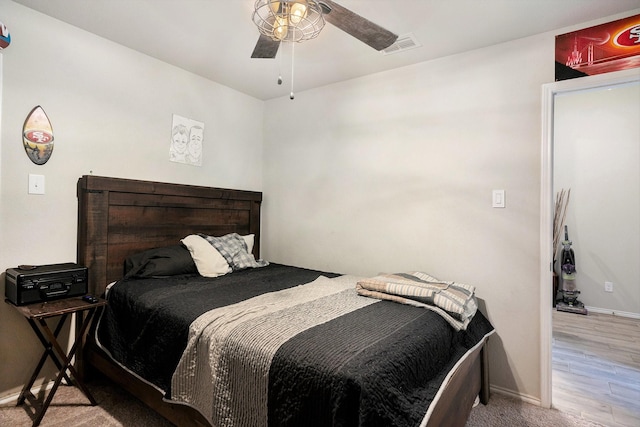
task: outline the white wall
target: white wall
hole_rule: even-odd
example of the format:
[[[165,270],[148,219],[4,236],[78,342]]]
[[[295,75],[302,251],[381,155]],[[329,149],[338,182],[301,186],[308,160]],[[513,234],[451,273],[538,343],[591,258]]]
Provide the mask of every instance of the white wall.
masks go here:
[[[1,19],[8,27],[12,37],[12,44],[2,52],[3,80],[0,146],[0,272],[20,264],[43,264],[76,261],[77,184],[80,175],[89,174],[262,191],[262,126],[263,102],[110,42],[6,0],[0,0]],[[39,344],[25,320],[3,302],[0,306],[0,398],[17,392],[27,380],[40,354]],[[202,168],[169,161],[169,145],[173,113],[205,123],[205,141]],[[38,104],[44,108],[53,126],[56,141],[52,157],[45,165],[37,166],[30,161],[22,146],[22,127],[27,114]],[[46,195],[27,195],[29,173],[45,175]],[[0,278],[0,291],[4,296],[4,273]]]
[[[272,261],[362,275],[423,269],[439,278],[474,284],[499,335],[490,340],[491,380],[493,389],[515,393],[535,403],[541,400],[539,235],[541,144],[541,84],[554,82],[554,35],[623,17],[619,16],[581,25],[354,80],[297,94],[295,101],[280,99],[267,102],[265,113],[264,181],[265,201],[263,252]],[[491,190],[506,189],[506,209],[491,208]]]
[[[477,285],[479,298],[486,300],[486,312],[499,332],[491,344],[491,380],[494,387],[516,391],[535,401],[540,396],[539,323],[539,235],[541,84],[554,80],[553,35],[544,34],[297,94],[294,102],[284,99],[267,102],[264,156],[265,255],[275,261],[361,275],[422,269],[440,278]],[[492,208],[492,189],[506,190],[506,209]]]
[[[554,112],[554,184],[556,192],[563,188],[571,190],[566,222],[576,258],[576,285],[581,292],[580,300],[593,311],[611,312],[640,317],[640,88],[640,84],[636,84],[572,92],[556,96]],[[614,293],[604,292],[604,281],[613,282]]]

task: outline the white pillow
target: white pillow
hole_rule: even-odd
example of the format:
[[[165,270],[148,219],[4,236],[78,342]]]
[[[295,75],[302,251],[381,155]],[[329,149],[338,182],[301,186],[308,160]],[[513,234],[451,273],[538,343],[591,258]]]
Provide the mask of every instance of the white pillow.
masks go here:
[[[232,271],[225,259],[212,245],[199,235],[190,235],[181,240],[181,241],[187,248],[191,254],[198,271],[201,276],[208,277],[217,277],[228,273]]]
[[[251,235],[243,235],[242,237],[244,240],[247,246],[247,251],[250,255],[252,253],[254,244],[254,234],[249,234]]]

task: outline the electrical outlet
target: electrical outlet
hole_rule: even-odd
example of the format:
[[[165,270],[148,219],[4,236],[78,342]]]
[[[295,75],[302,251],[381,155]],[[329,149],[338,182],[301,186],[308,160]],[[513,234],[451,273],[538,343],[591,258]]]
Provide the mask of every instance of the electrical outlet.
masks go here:
[[[29,174],[29,178],[28,193],[31,194],[45,194],[45,176],[43,175]]]
[[[613,283],[611,282],[605,282],[604,284],[604,288],[605,292],[613,292]]]

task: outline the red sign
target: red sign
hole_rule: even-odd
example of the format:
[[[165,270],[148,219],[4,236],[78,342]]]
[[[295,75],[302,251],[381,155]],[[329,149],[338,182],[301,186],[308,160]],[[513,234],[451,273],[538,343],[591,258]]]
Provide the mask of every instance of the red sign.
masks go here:
[[[630,17],[569,33],[556,36],[556,48],[555,52],[556,70],[556,80],[560,80],[587,75],[591,75],[640,67],[640,14]]]

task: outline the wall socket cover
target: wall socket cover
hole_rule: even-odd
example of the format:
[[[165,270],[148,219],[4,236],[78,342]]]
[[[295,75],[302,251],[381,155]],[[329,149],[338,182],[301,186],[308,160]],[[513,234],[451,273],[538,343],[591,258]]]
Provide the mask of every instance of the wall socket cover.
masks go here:
[[[29,174],[29,178],[28,193],[31,194],[45,194],[45,179],[44,175]]]
[[[605,282],[604,285],[605,291],[608,292],[613,292],[613,283],[611,282]]]

